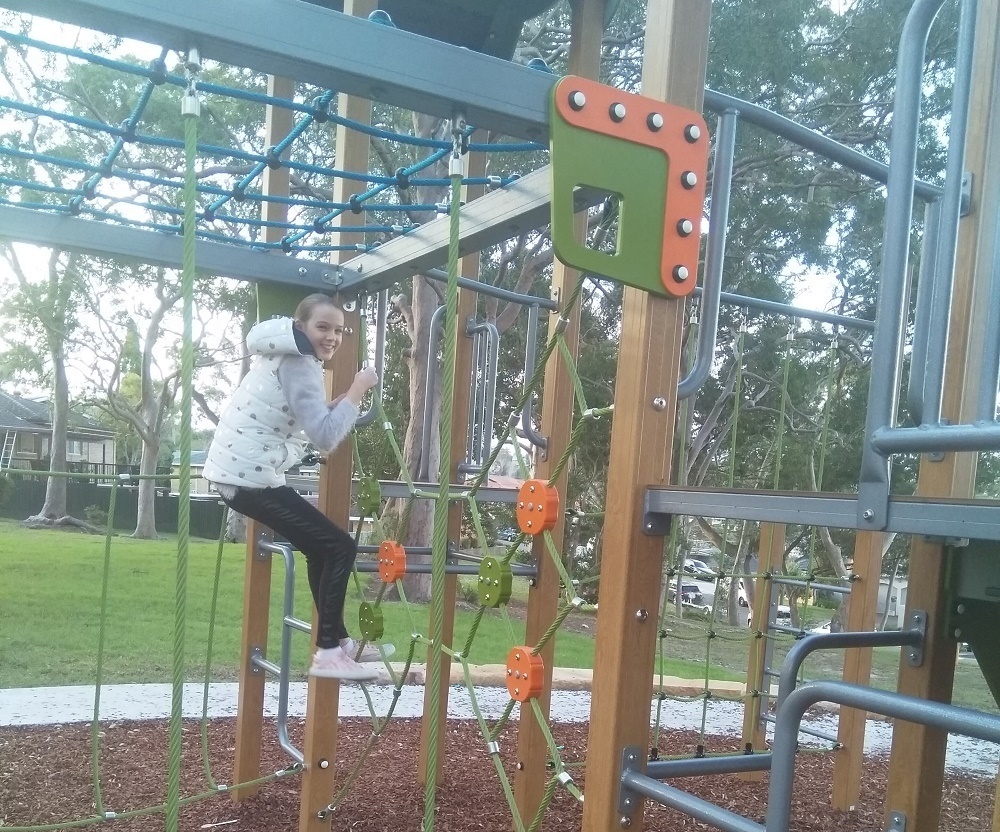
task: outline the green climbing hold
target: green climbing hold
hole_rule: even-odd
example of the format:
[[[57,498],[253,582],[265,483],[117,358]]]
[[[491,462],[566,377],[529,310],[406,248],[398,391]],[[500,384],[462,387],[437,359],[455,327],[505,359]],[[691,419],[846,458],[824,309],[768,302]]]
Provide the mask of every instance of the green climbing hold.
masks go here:
[[[365,517],[371,517],[377,514],[381,505],[381,487],[379,481],[373,477],[364,477],[359,480],[357,491],[357,504],[359,513]]]
[[[362,636],[367,641],[374,641],[379,639],[383,636],[384,630],[384,616],[381,609],[368,602],[364,602],[360,604],[359,613],[359,625]]]
[[[510,566],[492,557],[486,557],[481,561],[477,585],[480,604],[485,607],[496,608],[508,602],[511,596],[512,586],[512,572]]]

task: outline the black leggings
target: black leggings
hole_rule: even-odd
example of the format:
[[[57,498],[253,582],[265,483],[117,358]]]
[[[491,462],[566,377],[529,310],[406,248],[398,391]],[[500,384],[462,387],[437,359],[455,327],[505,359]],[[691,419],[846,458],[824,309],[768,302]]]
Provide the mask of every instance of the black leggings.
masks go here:
[[[340,639],[348,637],[343,615],[348,579],[357,551],[355,540],[289,486],[254,489],[237,488],[234,498],[224,500],[232,509],[264,524],[286,539],[306,557],[308,580],[318,614],[317,648],[330,648],[339,646]]]

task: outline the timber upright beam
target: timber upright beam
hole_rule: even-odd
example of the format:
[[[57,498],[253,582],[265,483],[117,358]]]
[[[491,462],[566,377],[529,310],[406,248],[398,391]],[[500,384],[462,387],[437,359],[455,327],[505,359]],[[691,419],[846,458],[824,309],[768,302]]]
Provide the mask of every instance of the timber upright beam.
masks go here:
[[[851,586],[845,630],[852,632],[869,632],[875,629],[883,553],[888,545],[887,534],[865,530],[857,532],[853,563],[855,579]],[[864,746],[867,712],[861,709],[841,707],[838,725],[838,747],[834,753],[834,778],[831,803],[836,810],[853,811],[859,802],[864,760]],[[869,648],[848,648],[844,654],[843,681],[867,687],[870,682],[873,650]]]
[[[588,753],[584,832],[608,832],[628,824],[633,831],[642,827],[642,806],[631,806],[626,813],[619,809],[619,789],[623,750],[628,746],[647,748],[664,542],[662,536],[646,536],[643,529],[645,488],[665,485],[670,475],[676,417],[684,307],[683,300],[672,300],[625,288],[608,478],[604,549],[615,554],[612,568],[604,570],[601,582]],[[642,94],[700,111],[704,91],[711,3],[707,0],[648,0]]]
[[[265,683],[266,672],[252,664],[253,655],[266,656],[271,578],[271,555],[261,556],[258,545],[262,534],[271,534],[262,525],[248,518],[246,524],[246,559],[241,659],[235,746],[234,777],[236,783],[247,782],[259,778],[262,741]],[[273,146],[291,130],[293,118],[290,110],[269,105],[266,109],[265,134],[269,146]],[[263,192],[268,195],[287,196],[289,192],[289,168],[264,170]],[[291,80],[271,76],[268,80],[268,94],[273,97],[291,99],[295,87]],[[262,220],[273,222],[287,222],[287,205],[265,201],[262,205]],[[255,786],[232,790],[232,800],[239,802],[256,794],[259,788]],[[264,240],[277,243],[281,236],[281,230],[272,226],[264,226]],[[258,305],[261,292],[273,292],[273,288],[258,285]]]
[[[460,428],[468,424],[471,390],[469,380],[472,374],[472,338],[466,334],[466,323],[477,316],[477,294],[460,288],[458,297],[455,384],[453,395],[454,428],[447,443],[441,442],[441,453],[448,453],[451,482],[461,482],[457,466],[466,458],[467,438]],[[442,637],[445,644],[452,648],[453,642],[458,580],[457,574],[446,574],[444,587],[432,587],[432,592],[444,592],[444,612],[442,622]],[[428,650],[428,661],[440,661],[438,712],[439,724],[446,724],[450,684],[451,656],[443,651]],[[425,785],[428,777],[427,766],[430,737],[430,697],[424,695],[417,778],[419,785]],[[461,535],[464,503],[456,500],[449,505],[448,542],[458,541]],[[470,153],[467,159],[465,177],[480,178],[485,177],[488,158],[485,153]],[[460,276],[479,279],[480,255],[478,251],[461,259],[459,267]],[[443,783],[445,743],[447,732],[441,731],[438,737],[439,751],[436,757],[435,785]],[[485,187],[464,185],[462,203],[465,204],[485,194]],[[484,135],[474,134],[471,141],[478,142],[487,140]],[[492,436],[484,441],[491,442]]]
[[[338,680],[310,677],[308,681],[306,720],[303,748],[304,767],[299,810],[299,832],[330,832],[330,818],[325,810],[333,798],[336,774],[338,720],[340,684]],[[327,459],[321,468],[318,509],[344,529],[349,531],[353,459],[352,442],[346,439]],[[359,315],[356,310],[345,315],[346,331],[337,353],[326,368],[325,379],[327,395],[331,397],[344,392],[350,385],[358,369]],[[369,138],[340,124],[336,133],[336,167],[346,171],[367,171],[369,167]],[[371,123],[371,102],[341,94],[338,99],[338,115],[365,124]],[[378,5],[370,0],[344,0],[344,13],[367,16]],[[353,193],[354,183],[339,177],[334,183],[333,201],[346,203]],[[364,214],[344,212],[333,221],[332,226],[343,228],[363,224]],[[362,234],[340,232],[339,243],[345,245],[365,242]],[[335,252],[335,263],[346,259],[345,252]],[[313,634],[317,631],[317,615],[313,613]]]
[[[534,477],[548,482],[570,438],[573,426],[574,391],[572,379],[559,350],[552,353],[546,367],[542,400],[541,433],[546,436],[547,447],[539,452]],[[546,767],[549,755],[546,738],[536,719],[523,708],[519,724],[517,752],[518,769],[515,781],[515,797],[517,809],[526,826],[531,823],[542,802],[547,780],[552,776]],[[537,579],[528,592],[525,644],[530,647],[536,645],[557,616],[560,593],[560,576],[542,536],[533,539],[533,556],[538,567]],[[571,44],[568,69],[569,74],[595,79],[599,78],[605,0],[573,0],[572,5]],[[560,318],[568,322],[562,335],[574,361],[579,353],[580,303],[570,310],[563,307],[582,275],[556,260],[551,284],[554,296],[561,302],[560,312],[551,314],[548,330],[550,338]],[[550,710],[555,641],[553,637],[540,653],[544,668],[543,690],[537,701],[546,719]],[[565,512],[550,532],[556,550],[562,552],[565,530]],[[554,484],[564,507],[568,509],[567,494],[569,469],[568,465]],[[575,215],[577,239],[586,240],[587,216],[586,212]]]
[[[755,752],[765,750],[766,729],[762,719],[762,705],[770,695],[771,679],[766,673],[772,651],[767,648],[768,641],[766,635],[770,618],[772,595],[775,589],[770,576],[781,570],[784,555],[786,524],[761,523],[757,574],[754,585],[754,604],[750,623],[754,639],[748,661],[747,682],[742,739],[745,748],[750,747]],[[763,779],[763,771],[750,771],[739,774],[739,778],[757,783]]]
[[[980,0],[978,14],[965,167],[973,175],[974,189],[970,212],[960,223],[941,417],[955,423],[973,422],[977,417],[976,399],[982,371],[982,341],[996,247],[996,218],[1000,205],[1000,67],[1000,0]],[[901,693],[936,701],[951,701],[957,647],[942,629],[946,598],[944,544],[915,536],[911,544],[907,610],[925,610],[929,616],[923,663],[917,667],[901,664],[897,688]],[[907,832],[931,832],[938,829],[946,742],[945,733],[909,723],[897,723],[893,736],[885,811],[904,814]],[[923,497],[969,497],[974,491],[977,454],[948,452],[940,462],[922,457],[916,493]]]

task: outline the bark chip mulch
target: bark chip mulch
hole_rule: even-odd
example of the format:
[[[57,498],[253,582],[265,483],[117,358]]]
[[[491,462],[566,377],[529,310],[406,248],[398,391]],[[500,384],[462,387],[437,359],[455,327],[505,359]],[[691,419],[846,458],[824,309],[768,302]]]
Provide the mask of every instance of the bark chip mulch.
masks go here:
[[[0,728],[0,828],[53,824],[93,816],[95,803],[91,771],[91,726],[75,724],[22,728]],[[419,745],[418,720],[395,720],[368,759],[356,784],[332,817],[332,830],[419,832],[423,815],[423,788],[416,783],[415,766]],[[446,725],[445,784],[438,792],[435,828],[444,832],[508,832],[511,820],[498,778],[476,723],[450,720]],[[101,792],[105,809],[119,813],[163,803],[166,792],[167,724],[163,721],[106,723],[100,727]],[[884,829],[883,808],[888,762],[884,757],[867,758],[861,801],[853,813],[831,810],[832,754],[802,753],[797,761],[793,832],[866,832]],[[237,805],[223,795],[182,807],[180,826],[186,832],[297,832],[299,775],[265,783],[257,796]],[[941,832],[987,832],[991,831],[995,780],[946,774],[942,795]],[[673,784],[761,823],[766,809],[767,777],[760,782],[748,782],[731,775],[675,780]],[[235,719],[217,719],[208,724],[209,746],[213,775],[219,783],[231,782]],[[555,724],[552,731],[579,787],[585,788],[587,724]],[[201,753],[201,728],[197,720],[184,723],[183,794],[199,794],[207,789]],[[352,718],[341,721],[337,768],[346,776],[371,733],[369,720]],[[581,806],[570,795],[559,789],[542,826],[543,831],[581,829]],[[686,832],[711,828],[674,811],[647,805],[645,828],[654,832]],[[91,827],[122,832],[151,832],[165,828],[163,815],[154,814]],[[273,722],[265,727],[262,772],[284,769],[290,762],[276,741]],[[660,756],[692,755],[699,738],[692,732],[672,731],[660,745]],[[499,738],[508,773],[515,771],[516,723]],[[738,738],[712,737],[707,751],[738,751]],[[302,748],[302,720],[291,720],[290,735],[296,747]]]

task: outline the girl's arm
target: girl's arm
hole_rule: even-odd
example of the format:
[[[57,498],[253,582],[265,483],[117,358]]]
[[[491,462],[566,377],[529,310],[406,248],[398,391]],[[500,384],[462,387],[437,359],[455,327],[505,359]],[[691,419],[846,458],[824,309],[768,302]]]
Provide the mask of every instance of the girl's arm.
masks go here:
[[[281,362],[277,372],[292,417],[299,422],[307,436],[318,448],[327,453],[333,450],[352,430],[359,414],[359,405],[365,393],[375,382],[370,379],[377,378],[372,370],[361,370],[348,390],[337,402],[328,402],[324,390],[321,370],[313,358],[304,356],[286,356]]]

